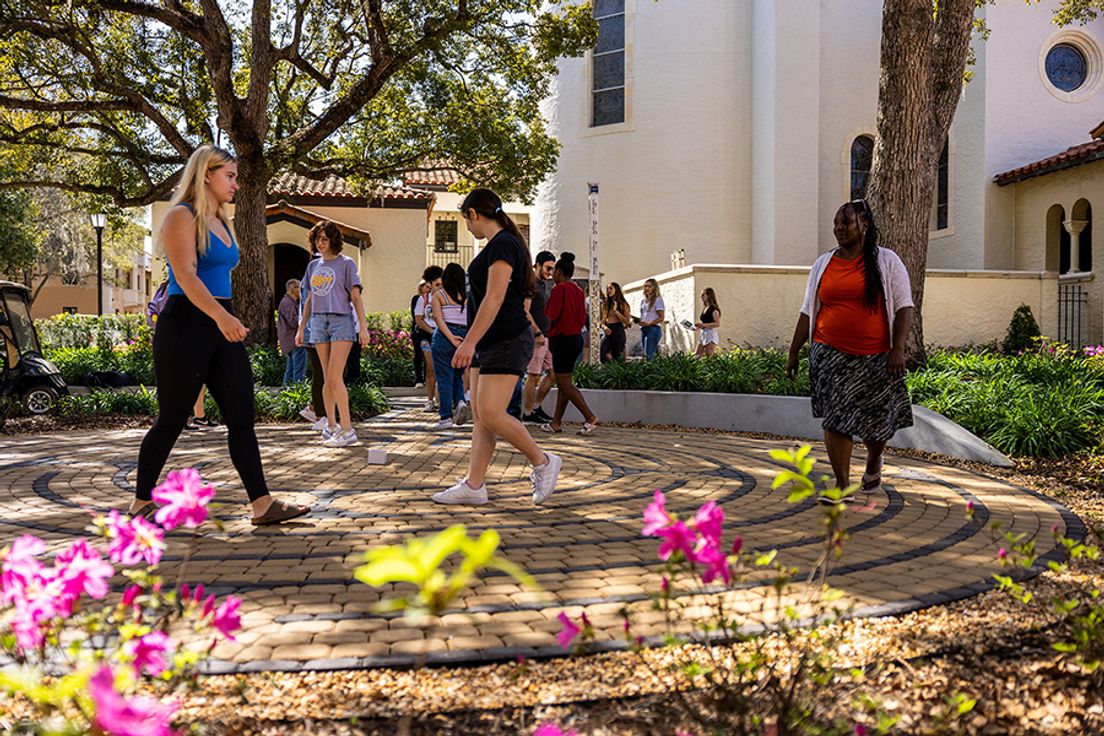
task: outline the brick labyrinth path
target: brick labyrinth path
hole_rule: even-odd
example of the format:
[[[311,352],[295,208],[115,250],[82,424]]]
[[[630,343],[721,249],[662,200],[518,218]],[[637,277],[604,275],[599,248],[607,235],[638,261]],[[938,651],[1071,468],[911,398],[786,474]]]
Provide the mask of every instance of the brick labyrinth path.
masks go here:
[[[439,507],[429,497],[465,473],[470,432],[426,430],[431,417],[400,401],[399,408],[360,427],[361,446],[351,449],[325,449],[304,424],[258,428],[269,485],[316,510],[301,523],[259,530],[248,525],[245,496],[226,454],[224,429],[184,434],[170,461],[170,467],[196,466],[218,487],[226,529],[172,534],[162,570],[174,580],[187,544],[194,544],[184,579],[242,597],[244,630],[235,643],[217,647],[211,671],[369,667],[408,663],[421,654],[429,661],[476,661],[562,653],[555,643],[557,613],[586,611],[601,640],[614,647],[622,638],[618,609],[627,604],[636,612],[637,634],[660,634],[659,620],[646,595],[660,583],[655,540],[640,538],[641,514],[655,488],[666,491],[671,508],[687,516],[708,499],[722,504],[728,518],[727,538],[739,533],[748,549],[778,548],[782,560],[807,571],[819,552],[819,512],[812,501],[789,507],[769,483],[780,468],[767,453],[785,442],[691,432],[604,428],[591,437],[541,435],[538,442],[566,457],[560,488],[545,507],[533,507],[524,457],[509,448],[497,451],[488,481],[492,503],[477,508]],[[1078,536],[1081,521],[1056,503],[1003,482],[954,468],[889,456],[885,469],[886,490],[871,509],[847,512],[852,537],[830,580],[860,615],[884,615],[942,603],[985,590],[996,567],[987,523],[996,520],[1016,531],[1038,536],[1041,565],[1058,554],[1049,533],[1052,525]],[[0,546],[21,534],[34,533],[60,546],[87,527],[85,508],[122,508],[133,489],[136,456],[143,429],[0,438]],[[467,593],[457,611],[420,628],[372,613],[380,594],[350,576],[368,545],[396,542],[411,534],[428,534],[457,522],[500,530],[505,556],[532,572],[546,592],[525,591],[505,576],[487,576]],[[761,611],[765,589],[751,584],[729,595],[733,611]],[[386,466],[366,465],[367,446],[386,444],[392,457]],[[964,518],[966,501],[973,500],[978,514],[973,524]],[[822,446],[816,445],[817,471],[829,468]]]

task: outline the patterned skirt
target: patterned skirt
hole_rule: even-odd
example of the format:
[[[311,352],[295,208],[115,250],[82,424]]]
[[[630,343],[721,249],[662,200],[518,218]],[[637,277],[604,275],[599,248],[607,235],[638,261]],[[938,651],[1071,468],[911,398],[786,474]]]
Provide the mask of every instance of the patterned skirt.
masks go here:
[[[824,343],[814,342],[811,347],[810,360],[810,386],[813,417],[823,418],[822,428],[866,440],[888,440],[900,429],[913,425],[913,419],[910,400],[904,378],[890,378],[886,371],[888,353],[872,355],[854,355],[842,352]]]

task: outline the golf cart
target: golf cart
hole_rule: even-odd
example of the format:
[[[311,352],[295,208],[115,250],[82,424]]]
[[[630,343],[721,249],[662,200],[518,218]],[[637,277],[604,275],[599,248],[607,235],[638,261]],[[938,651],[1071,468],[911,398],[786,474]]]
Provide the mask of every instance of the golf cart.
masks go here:
[[[59,396],[68,395],[69,391],[57,368],[43,357],[39,341],[29,310],[29,289],[21,284],[0,280],[0,397],[16,397],[32,414],[43,414],[51,408]]]

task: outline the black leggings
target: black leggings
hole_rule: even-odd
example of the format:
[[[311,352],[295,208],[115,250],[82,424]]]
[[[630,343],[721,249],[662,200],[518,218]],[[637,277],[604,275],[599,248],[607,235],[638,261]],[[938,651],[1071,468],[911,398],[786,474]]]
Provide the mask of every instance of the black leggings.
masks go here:
[[[426,364],[425,357],[421,348],[421,342],[425,334],[416,328],[411,331],[411,339],[414,347],[413,354],[413,359],[415,379],[415,383],[424,383],[426,379]]]
[[[244,343],[228,343],[213,320],[182,296],[175,295],[169,297],[158,319],[153,342],[153,351],[159,408],[155,423],[143,440],[139,451],[136,495],[139,500],[148,500],[173,447],[191,412],[202,385],[206,385],[220,412],[227,428],[230,457],[252,502],[268,494],[254,424],[253,376]],[[228,311],[233,312],[230,300],[218,300]]]
[[[600,359],[601,363],[605,363],[615,359],[624,359],[626,343],[626,332],[625,327],[621,322],[616,323],[607,323],[606,326],[611,330],[610,334],[602,339],[600,347]]]

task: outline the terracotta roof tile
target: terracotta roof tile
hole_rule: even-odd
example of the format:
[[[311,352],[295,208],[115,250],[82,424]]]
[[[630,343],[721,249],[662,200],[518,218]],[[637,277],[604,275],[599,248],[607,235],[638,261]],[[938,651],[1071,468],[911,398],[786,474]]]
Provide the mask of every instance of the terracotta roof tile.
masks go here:
[[[459,173],[445,162],[435,161],[426,163],[424,168],[404,172],[404,184],[408,186],[433,186],[448,187],[457,183],[460,178]]]
[[[1069,168],[1094,161],[1104,159],[1104,140],[1098,139],[1072,147],[1062,152],[997,175],[993,178],[996,184],[1002,186],[1056,171]]]
[[[269,184],[269,195],[290,196],[342,198],[354,198],[362,196],[351,189],[345,179],[331,174],[322,180],[314,180],[294,173],[286,172],[273,178]],[[435,194],[403,186],[389,186],[383,185],[374,189],[373,196],[385,199],[413,199],[434,200]]]

